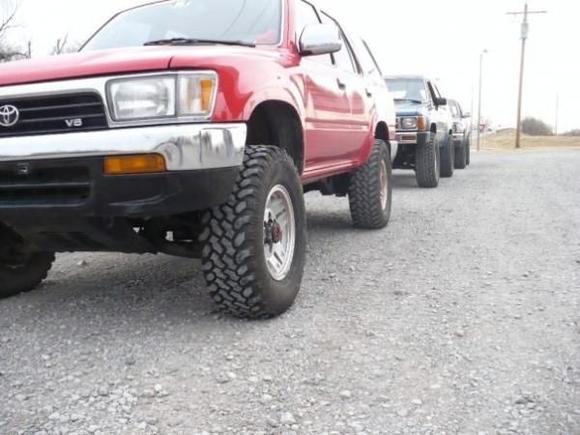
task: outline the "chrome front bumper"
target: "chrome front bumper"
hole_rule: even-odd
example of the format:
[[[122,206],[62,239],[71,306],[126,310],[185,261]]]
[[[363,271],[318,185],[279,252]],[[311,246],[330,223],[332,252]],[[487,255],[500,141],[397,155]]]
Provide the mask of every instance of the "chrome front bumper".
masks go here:
[[[0,143],[0,161],[21,161],[115,155],[157,153],[164,156],[168,171],[198,170],[228,168],[240,166],[243,162],[247,130],[246,124],[241,123],[234,124],[185,124],[128,128],[116,128],[100,131],[1,138]]]
[[[417,144],[417,132],[411,132],[397,132],[396,136],[399,143],[399,144],[404,145],[413,144]]]

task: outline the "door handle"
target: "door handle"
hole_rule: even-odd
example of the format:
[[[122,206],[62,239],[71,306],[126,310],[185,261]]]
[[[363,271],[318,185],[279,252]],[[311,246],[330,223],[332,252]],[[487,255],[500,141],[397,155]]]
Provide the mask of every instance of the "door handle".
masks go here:
[[[339,89],[344,90],[346,89],[346,83],[344,83],[339,77],[337,80],[337,84],[339,88]]]

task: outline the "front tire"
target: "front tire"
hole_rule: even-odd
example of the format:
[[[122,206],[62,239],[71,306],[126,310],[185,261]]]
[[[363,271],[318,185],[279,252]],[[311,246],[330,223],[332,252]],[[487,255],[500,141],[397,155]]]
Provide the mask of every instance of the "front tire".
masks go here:
[[[389,149],[386,143],[381,140],[377,140],[367,163],[351,175],[349,187],[349,200],[352,219],[355,227],[363,229],[381,229],[388,225],[392,209],[392,167]]]
[[[439,146],[436,142],[434,134],[431,134],[428,142],[422,145],[418,145],[416,151],[416,177],[419,187],[424,188],[434,188],[438,187],[440,178],[440,151]]]
[[[466,143],[466,165],[469,166],[471,162],[470,160],[471,150],[471,141],[470,137],[468,137]]]
[[[55,254],[49,252],[23,253],[21,248],[24,246],[24,242],[19,236],[9,229],[0,224],[0,267],[0,299],[11,297],[23,293],[31,291],[38,287],[47,276],[55,260]]]
[[[298,172],[292,160],[284,150],[268,146],[247,146],[243,166],[233,191],[226,203],[210,210],[204,216],[205,231],[200,235],[203,244],[202,261],[203,273],[212,299],[224,311],[236,317],[254,319],[271,318],[282,314],[291,307],[299,291],[304,271],[306,250],[306,220],[303,190]]]

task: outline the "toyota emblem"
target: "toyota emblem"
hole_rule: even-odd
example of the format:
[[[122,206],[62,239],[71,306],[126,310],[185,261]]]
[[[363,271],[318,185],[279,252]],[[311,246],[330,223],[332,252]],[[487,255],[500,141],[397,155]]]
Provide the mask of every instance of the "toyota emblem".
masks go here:
[[[17,124],[20,118],[20,113],[18,108],[12,105],[5,105],[0,107],[0,126],[7,128],[12,127]]]

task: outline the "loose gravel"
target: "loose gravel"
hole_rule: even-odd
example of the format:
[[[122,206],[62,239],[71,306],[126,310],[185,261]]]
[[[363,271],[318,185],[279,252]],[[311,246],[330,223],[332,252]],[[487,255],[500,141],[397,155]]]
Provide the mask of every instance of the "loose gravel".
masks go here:
[[[216,313],[205,291],[198,262],[167,257],[84,254],[61,255],[47,282],[38,291],[0,302],[0,434],[513,434],[580,434],[580,150],[475,154],[473,165],[433,191],[417,189],[412,172],[396,172],[393,220],[387,231],[371,232],[352,230],[346,200],[308,195],[309,259],[303,289],[294,309],[280,318],[265,322],[236,321]]]

